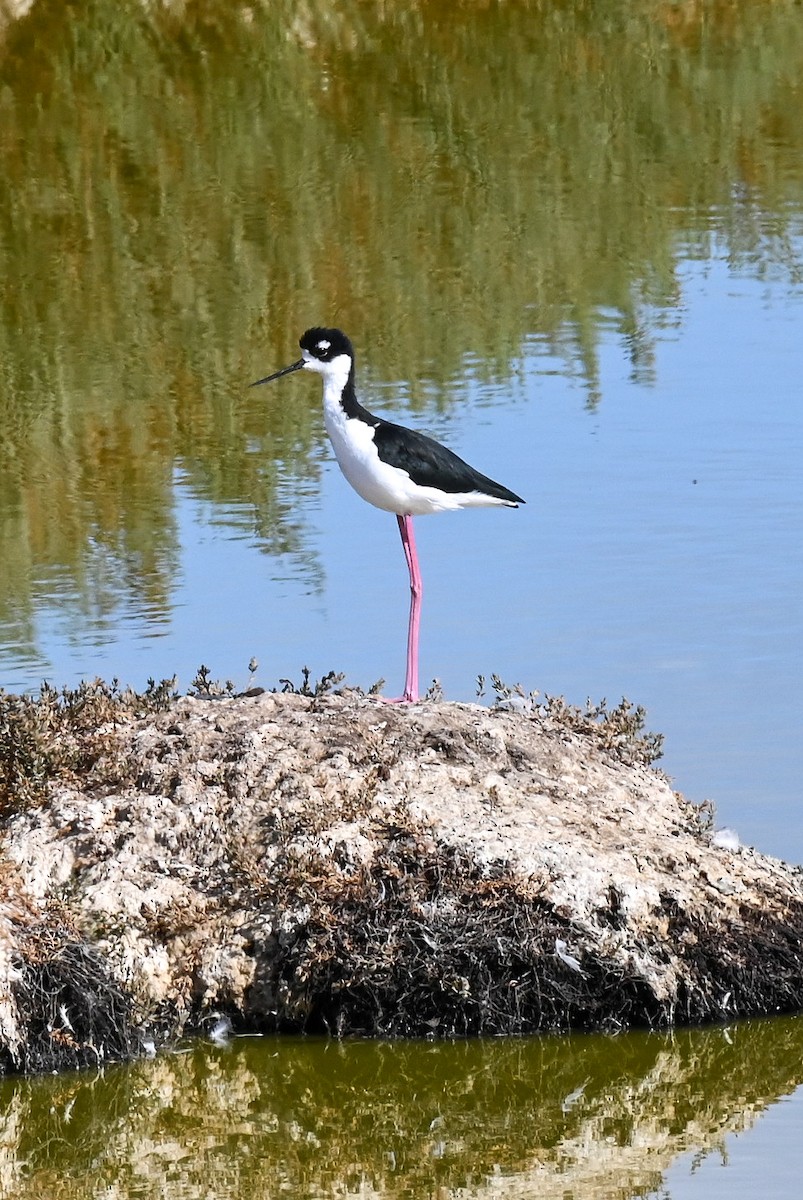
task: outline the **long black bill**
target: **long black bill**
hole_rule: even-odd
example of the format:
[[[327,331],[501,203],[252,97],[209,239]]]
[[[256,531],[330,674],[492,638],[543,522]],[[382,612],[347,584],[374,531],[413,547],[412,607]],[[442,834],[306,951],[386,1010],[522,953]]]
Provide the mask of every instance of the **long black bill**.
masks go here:
[[[254,382],[249,385],[251,387],[256,386],[270,382],[280,377],[298,370],[304,367],[305,359],[302,358],[294,363],[274,373],[269,376]]]

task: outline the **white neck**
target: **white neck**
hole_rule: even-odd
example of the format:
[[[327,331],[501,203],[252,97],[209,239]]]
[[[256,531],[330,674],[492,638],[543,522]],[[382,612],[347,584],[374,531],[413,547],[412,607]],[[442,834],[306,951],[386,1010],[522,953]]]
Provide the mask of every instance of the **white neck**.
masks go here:
[[[328,363],[320,363],[313,359],[308,362],[308,369],[315,370],[323,376],[323,401],[325,414],[331,418],[342,417],[341,398],[351,370],[351,359],[349,355],[343,354],[338,356]]]

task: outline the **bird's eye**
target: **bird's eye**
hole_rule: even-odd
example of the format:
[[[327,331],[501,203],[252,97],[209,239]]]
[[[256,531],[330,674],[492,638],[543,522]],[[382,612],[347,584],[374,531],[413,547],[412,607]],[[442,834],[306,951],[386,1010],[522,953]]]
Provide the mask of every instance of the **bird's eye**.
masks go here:
[[[316,345],[316,350],[320,352],[323,356],[330,348],[331,343],[326,340],[320,340]]]

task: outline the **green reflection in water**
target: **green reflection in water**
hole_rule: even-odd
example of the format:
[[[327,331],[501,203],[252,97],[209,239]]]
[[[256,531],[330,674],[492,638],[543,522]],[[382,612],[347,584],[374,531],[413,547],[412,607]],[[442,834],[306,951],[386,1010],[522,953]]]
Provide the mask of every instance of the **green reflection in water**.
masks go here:
[[[678,319],[677,266],[684,256],[707,257],[718,238],[736,264],[754,273],[782,269],[800,279],[789,238],[800,225],[803,47],[799,5],[792,0],[674,4],[643,0],[621,6],[546,2],[379,5],[284,0],[171,6],[37,0],[25,15],[0,27],[0,473],[0,617],[20,645],[33,644],[36,598],[53,594],[102,624],[124,600],[156,622],[168,612],[178,555],[173,470],[271,552],[288,554],[308,572],[313,567],[293,502],[315,483],[320,435],[317,394],[248,394],[244,383],[287,361],[299,332],[313,321],[338,322],[370,351],[376,378],[398,380],[401,403],[449,402],[458,394],[467,356],[487,376],[504,377],[530,336],[585,378],[590,401],[597,400],[600,326],[612,323],[627,343],[637,376],[650,380],[654,327]]]
[[[659,1187],[664,1171],[681,1152],[718,1149],[726,1133],[747,1129],[759,1113],[803,1080],[803,1022],[797,1018],[675,1034],[443,1043],[338,1043],[309,1040],[242,1040],[221,1051],[203,1045],[181,1054],[108,1072],[102,1079],[80,1076],[4,1082],[0,1087],[5,1132],[0,1184],[3,1195],[60,1197],[97,1196],[256,1198],[281,1194],[310,1197],[351,1194],[423,1197],[465,1190],[472,1195],[630,1197]]]

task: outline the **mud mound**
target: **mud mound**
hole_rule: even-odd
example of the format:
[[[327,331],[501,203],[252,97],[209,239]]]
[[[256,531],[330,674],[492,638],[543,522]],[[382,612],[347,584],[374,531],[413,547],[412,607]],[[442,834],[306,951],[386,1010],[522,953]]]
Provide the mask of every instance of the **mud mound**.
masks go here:
[[[329,1031],[332,1035],[448,1036],[698,1022],[799,1008],[803,994],[803,876],[800,870],[711,834],[708,810],[688,803],[649,762],[658,749],[631,705],[580,712],[554,700],[536,705],[513,696],[502,708],[436,702],[394,708],[358,694],[174,698],[162,689],[143,703],[103,704],[64,733],[54,699],[45,729],[9,732],[18,776],[30,759],[39,779],[16,806],[14,781],[6,788],[4,826],[4,923],[0,940],[0,1033],[6,1069],[26,1070],[134,1055],[225,1014],[238,1029]],[[53,726],[61,751],[52,759],[46,730]]]

